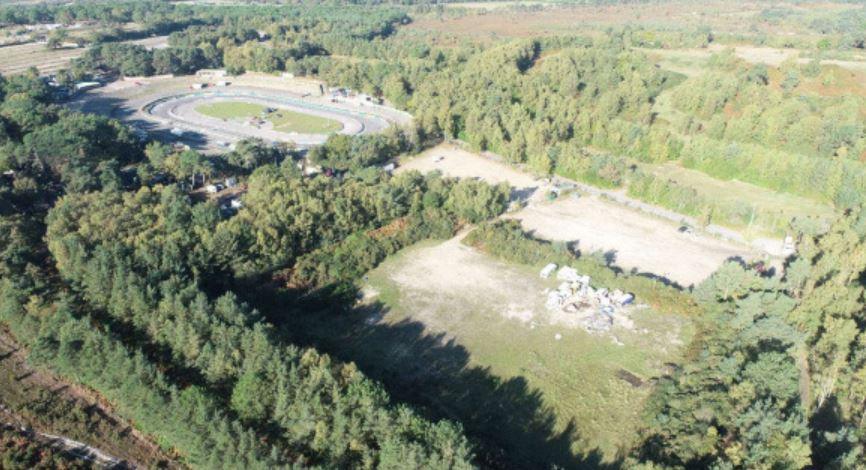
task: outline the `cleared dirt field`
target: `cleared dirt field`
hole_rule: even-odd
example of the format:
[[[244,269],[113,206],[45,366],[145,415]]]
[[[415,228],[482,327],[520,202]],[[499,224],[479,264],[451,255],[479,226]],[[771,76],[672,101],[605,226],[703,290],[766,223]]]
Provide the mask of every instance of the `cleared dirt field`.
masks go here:
[[[681,234],[674,225],[593,196],[579,197],[566,197],[552,203],[535,204],[511,216],[521,221],[524,228],[538,237],[549,240],[576,242],[582,253],[601,251],[619,267],[658,275],[684,286],[696,284],[706,278],[728,259],[735,258],[749,259],[753,256],[751,251],[711,237]]]
[[[7,75],[22,73],[32,66],[38,67],[40,73],[47,74],[68,67],[71,60],[84,54],[86,48],[71,48],[47,49],[45,44],[34,43],[20,45],[0,47],[0,73]]]
[[[311,316],[300,328],[319,337],[334,354],[352,358],[365,372],[385,382],[397,399],[423,403],[440,415],[460,420],[471,432],[507,449],[511,458],[505,468],[549,468],[553,463],[563,468],[598,468],[601,462],[612,462],[620,451],[633,443],[643,402],[652,389],[646,380],[660,374],[664,363],[677,360],[680,349],[690,338],[692,327],[685,318],[638,309],[632,316],[636,327],[632,330],[615,328],[607,334],[593,335],[554,319],[545,308],[546,289],[557,288],[555,279],[541,280],[535,268],[504,263],[460,243],[459,236],[447,241],[428,241],[403,250],[366,275],[365,299],[357,311],[337,317]],[[620,379],[623,369],[641,378],[646,383],[636,386]],[[334,331],[345,332],[334,339]]]
[[[129,43],[139,45],[151,50],[158,49],[163,49],[169,47],[168,40],[169,36],[166,35],[162,36],[155,36],[137,40],[128,41]]]
[[[399,171],[417,170],[423,173],[439,170],[448,176],[467,178],[479,177],[491,183],[496,184],[504,182],[519,190],[524,189],[528,190],[539,187],[540,183],[530,175],[503,164],[462,149],[453,145],[443,144],[402,162]]]
[[[576,242],[583,253],[600,251],[611,254],[615,265],[627,270],[635,270],[664,277],[683,286],[699,283],[729,258],[751,259],[759,254],[746,246],[723,241],[703,234],[683,235],[678,232],[678,224],[595,197],[581,197],[567,196],[552,202],[545,201],[546,186],[528,175],[487,158],[444,144],[403,163],[399,171],[414,169],[424,172],[439,170],[445,175],[459,177],[478,177],[492,183],[507,182],[515,188],[519,195],[528,199],[528,207],[507,216],[520,220],[525,230],[532,230],[537,237],[550,240]],[[445,157],[437,162],[437,157]]]

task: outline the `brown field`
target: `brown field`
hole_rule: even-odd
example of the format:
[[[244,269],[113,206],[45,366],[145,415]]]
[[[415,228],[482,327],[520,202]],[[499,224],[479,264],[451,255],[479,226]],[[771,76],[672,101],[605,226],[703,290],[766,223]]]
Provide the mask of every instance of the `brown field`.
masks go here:
[[[530,37],[553,34],[566,34],[607,27],[630,24],[649,25],[679,29],[696,27],[709,24],[717,31],[736,32],[747,32],[752,22],[744,20],[759,14],[768,4],[754,2],[745,2],[740,4],[711,2],[698,5],[691,3],[679,3],[597,6],[547,6],[535,11],[511,8],[511,5],[497,5],[493,8],[479,9],[459,17],[421,17],[408,28],[427,30],[466,36],[482,37],[493,36],[516,37]]]
[[[36,66],[41,73],[50,73],[68,67],[71,60],[84,54],[86,49],[73,47],[50,50],[46,48],[45,44],[34,43],[20,45],[0,47],[0,73],[7,75],[22,73],[32,66]]]

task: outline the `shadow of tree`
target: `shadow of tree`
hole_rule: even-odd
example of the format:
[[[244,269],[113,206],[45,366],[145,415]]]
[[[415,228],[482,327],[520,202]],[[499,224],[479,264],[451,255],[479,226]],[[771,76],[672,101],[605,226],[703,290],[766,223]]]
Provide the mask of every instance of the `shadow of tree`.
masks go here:
[[[153,120],[141,118],[133,118],[139,110],[127,100],[116,97],[89,93],[76,101],[80,103],[80,110],[85,113],[96,114],[111,118],[120,120],[129,125],[146,132],[149,137],[165,143],[180,143],[188,145],[193,149],[200,151],[205,151],[211,143],[210,139],[203,133],[186,129],[181,137],[171,134],[171,129]]]
[[[602,453],[597,449],[584,454],[574,453],[571,445],[583,439],[575,422],[569,422],[564,429],[558,429],[554,412],[545,402],[541,392],[531,387],[523,377],[503,378],[496,375],[488,368],[472,364],[469,350],[444,333],[430,333],[421,322],[410,320],[388,323],[381,321],[389,311],[381,302],[354,308],[327,308],[323,297],[297,302],[296,293],[272,291],[266,294],[262,292],[250,299],[297,344],[315,347],[341,360],[354,362],[368,376],[382,383],[396,401],[411,404],[432,419],[448,419],[462,424],[467,434],[476,446],[477,464],[486,468],[593,468],[620,468],[621,462],[604,462]],[[272,296],[262,306],[264,295]]]

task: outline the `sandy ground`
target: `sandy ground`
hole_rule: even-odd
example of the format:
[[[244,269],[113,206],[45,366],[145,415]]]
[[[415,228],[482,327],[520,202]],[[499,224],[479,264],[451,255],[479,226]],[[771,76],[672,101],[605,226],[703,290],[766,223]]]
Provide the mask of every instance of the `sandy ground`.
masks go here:
[[[48,49],[44,43],[30,43],[25,44],[0,47],[0,74],[9,75],[23,73],[32,66],[36,66],[41,74],[51,73],[69,66],[70,61],[84,54],[85,48],[66,47],[55,49]]]
[[[747,246],[724,241],[704,234],[683,235],[678,232],[679,224],[613,203],[596,196],[573,197],[568,195],[550,203],[544,200],[545,189],[544,183],[527,174],[473,153],[448,145],[441,145],[403,163],[399,171],[416,170],[424,172],[439,170],[445,175],[459,177],[479,177],[492,183],[507,182],[529,201],[526,208],[506,216],[520,220],[524,228],[541,239],[575,242],[583,253],[602,251],[613,255],[615,265],[623,269],[649,273],[666,278],[683,286],[697,284],[717,269],[726,259],[733,258],[752,259],[759,253]],[[437,157],[445,157],[436,163]]]
[[[398,171],[417,170],[424,173],[440,169],[445,175],[464,178],[480,177],[494,184],[505,182],[518,189],[537,187],[539,183],[532,176],[512,168],[502,163],[479,157],[478,155],[455,146],[445,144],[426,151],[404,162]],[[436,157],[442,157],[441,161],[435,162]]]
[[[527,322],[543,311],[543,285],[538,282],[527,282],[527,275],[513,267],[493,260],[460,242],[464,233],[440,244],[424,248],[413,253],[411,262],[400,264],[400,268],[390,278],[402,287],[401,291],[418,295],[417,306],[424,307],[424,299],[434,299],[435,305],[430,305],[425,308],[418,308],[415,312],[425,316],[425,323],[433,324],[447,331],[452,322],[458,323],[463,312],[453,311],[446,314],[427,315],[422,314],[444,300],[448,304],[483,304],[484,308],[478,311],[495,310],[505,317]]]
[[[559,282],[552,279],[544,280],[527,271],[494,259],[487,255],[461,243],[464,232],[447,241],[415,250],[408,259],[397,263],[397,268],[390,274],[390,279],[399,285],[401,292],[408,296],[413,306],[413,316],[424,321],[425,325],[443,331],[459,331],[463,316],[470,311],[475,313],[486,312],[523,323],[534,329],[535,325],[549,324],[571,329],[582,329],[582,319],[595,310],[575,313],[547,310],[544,305],[548,293]],[[628,311],[617,313],[614,329],[617,333],[635,328]],[[369,290],[364,297],[374,297],[379,293]],[[677,330],[670,340],[678,343]],[[458,305],[464,308],[440,308]],[[378,321],[378,317],[370,321]]]
[[[169,35],[165,35],[163,36],[154,36],[142,39],[130,41],[127,41],[132,44],[140,45],[150,50],[159,49],[164,49],[169,47],[168,41]]]
[[[628,270],[652,273],[686,286],[698,283],[714,272],[725,260],[736,257],[751,258],[751,251],[711,237],[679,234],[677,226],[592,196],[578,198],[565,197],[555,202],[534,204],[511,216],[520,221],[525,228],[541,239],[576,242],[581,252],[586,253],[599,250],[612,255],[614,264]]]

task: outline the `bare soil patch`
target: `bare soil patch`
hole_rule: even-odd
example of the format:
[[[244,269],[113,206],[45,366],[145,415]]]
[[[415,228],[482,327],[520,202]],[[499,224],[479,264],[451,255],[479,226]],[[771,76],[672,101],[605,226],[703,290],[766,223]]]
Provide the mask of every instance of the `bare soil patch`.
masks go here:
[[[419,307],[418,312],[427,312],[425,323],[444,327],[452,321],[458,321],[462,312],[456,311],[446,315],[431,312],[442,302],[449,303],[458,302],[479,307],[485,311],[494,311],[505,317],[527,322],[543,311],[542,292],[546,285],[539,280],[527,279],[526,273],[500,262],[491,259],[460,242],[462,234],[443,243],[413,253],[412,262],[405,264],[391,275],[391,279],[401,287],[401,291],[410,293]]]
[[[594,197],[566,197],[552,203],[534,204],[511,216],[521,221],[523,227],[541,239],[576,242],[582,253],[604,251],[612,263],[624,269],[650,273],[661,276],[684,286],[697,284],[714,272],[725,260],[738,257],[749,258],[753,255],[750,250],[710,237],[694,234],[688,235],[679,233],[676,225]]]
[[[53,72],[68,67],[71,60],[84,54],[85,48],[66,47],[55,49],[47,49],[45,43],[31,43],[27,44],[0,47],[0,74],[9,75],[22,73],[33,66],[37,67],[40,73],[44,74]]]

